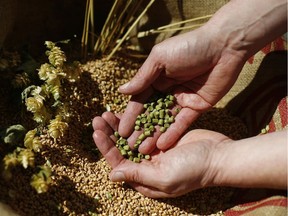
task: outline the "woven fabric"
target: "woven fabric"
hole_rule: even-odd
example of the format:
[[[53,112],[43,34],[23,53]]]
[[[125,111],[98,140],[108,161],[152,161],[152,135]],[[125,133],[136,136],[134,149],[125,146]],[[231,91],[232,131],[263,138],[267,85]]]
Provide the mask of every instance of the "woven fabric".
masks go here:
[[[278,216],[282,216],[287,215],[287,198],[283,196],[273,196],[262,200],[238,205],[226,211],[225,211],[224,215],[227,216]]]
[[[136,38],[137,33],[153,29],[170,24],[179,22],[185,20],[189,19],[196,18],[208,15],[213,14],[220,8],[230,0],[227,0],[167,0],[160,1],[155,1],[154,3],[141,20],[131,34],[131,41],[132,45],[145,53],[149,53],[152,48],[155,44],[159,43],[164,40],[173,36],[186,32],[191,30],[179,30],[167,31],[155,34],[141,38]],[[192,24],[205,23],[208,19],[193,22]],[[173,27],[181,27],[190,26],[191,22],[186,24],[178,25]]]
[[[280,37],[266,46],[260,51],[250,58],[244,66],[236,82],[229,92],[218,102],[217,107],[226,107],[232,114],[241,118],[247,126],[250,136],[256,135],[260,133],[262,129],[268,125],[273,117],[273,121],[270,126],[278,130],[285,128],[287,121],[282,119],[287,118],[285,111],[287,108],[287,103],[282,102],[281,108],[279,105],[281,100],[285,100],[287,96],[287,44],[284,38]]]

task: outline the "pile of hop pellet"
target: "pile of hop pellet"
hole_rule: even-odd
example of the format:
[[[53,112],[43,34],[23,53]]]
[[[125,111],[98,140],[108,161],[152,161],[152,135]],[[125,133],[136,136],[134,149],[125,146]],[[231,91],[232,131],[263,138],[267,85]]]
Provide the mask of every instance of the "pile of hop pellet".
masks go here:
[[[141,133],[136,140],[133,146],[132,150],[128,144],[128,141],[124,138],[119,136],[119,134],[116,130],[114,134],[117,140],[116,142],[116,146],[119,150],[122,156],[134,162],[139,163],[143,159],[149,160],[151,155],[144,155],[137,151],[142,142],[148,137],[153,136],[157,126],[160,127],[159,132],[164,133],[175,120],[175,117],[169,109],[174,108],[176,111],[173,112],[177,114],[179,112],[179,108],[174,106],[175,104],[175,98],[172,94],[164,95],[159,92],[154,95],[148,102],[144,104],[144,112],[138,115],[135,122],[135,128],[134,126],[135,131],[141,131]]]
[[[125,83],[133,77],[141,65],[137,62],[131,61],[124,58],[117,58],[113,60],[100,59],[88,62],[82,66],[83,71],[79,80],[74,83],[64,83],[64,101],[68,102],[70,113],[69,129],[64,137],[54,141],[44,130],[40,137],[43,147],[36,159],[36,163],[42,164],[46,161],[51,164],[52,174],[52,182],[47,193],[39,194],[30,186],[31,176],[38,167],[24,169],[17,166],[13,171],[13,178],[8,181],[0,179],[0,200],[8,204],[21,215],[26,216],[39,215],[43,216],[60,215],[78,216],[83,215],[151,215],[155,216],[172,215],[221,215],[230,205],[230,199],[234,192],[233,188],[218,187],[201,189],[177,198],[169,199],[151,199],[130,188],[128,184],[110,182],[108,174],[112,169],[98,151],[92,139],[93,130],[91,124],[93,117],[100,115],[107,110],[115,112],[123,112],[130,97],[120,94],[117,90],[119,86]],[[230,116],[223,110],[210,110],[207,118],[205,113],[191,128],[212,128],[234,138],[242,138],[246,136],[245,126],[238,118]],[[170,115],[166,123],[174,122]],[[159,117],[157,125],[162,124]],[[164,120],[166,112],[164,111]]]

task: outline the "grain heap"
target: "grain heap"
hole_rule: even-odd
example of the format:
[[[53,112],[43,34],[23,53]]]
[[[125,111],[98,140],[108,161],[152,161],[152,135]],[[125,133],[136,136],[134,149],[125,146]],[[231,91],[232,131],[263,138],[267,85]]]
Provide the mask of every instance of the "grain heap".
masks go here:
[[[82,215],[179,215],[209,214],[223,215],[222,211],[229,207],[229,201],[235,189],[228,188],[209,188],[198,190],[174,199],[152,199],[145,197],[132,189],[124,183],[112,183],[109,179],[108,174],[112,170],[99,153],[93,143],[91,122],[94,116],[99,115],[106,110],[117,112],[123,112],[130,97],[118,93],[117,88],[126,82],[134,76],[139,66],[138,62],[129,61],[125,58],[119,57],[113,60],[100,59],[88,62],[81,67],[83,71],[78,81],[73,83],[64,82],[63,86],[64,96],[63,101],[68,101],[70,114],[69,128],[65,136],[55,141],[45,130],[40,138],[43,148],[40,155],[36,159],[36,163],[41,165],[45,161],[49,161],[52,171],[51,184],[47,193],[37,194],[30,185],[30,179],[33,169],[24,170],[20,167],[15,167],[12,179],[8,182],[2,179],[0,181],[0,200],[7,203],[21,215],[29,216],[38,215],[73,215],[77,216]],[[191,127],[200,128],[213,128],[235,138],[242,138],[246,136],[246,127],[240,120],[221,110],[216,109],[208,112],[207,118],[205,114]],[[7,94],[1,94],[1,100],[7,101]],[[6,123],[0,122],[2,128]],[[3,156],[0,152],[0,160]]]

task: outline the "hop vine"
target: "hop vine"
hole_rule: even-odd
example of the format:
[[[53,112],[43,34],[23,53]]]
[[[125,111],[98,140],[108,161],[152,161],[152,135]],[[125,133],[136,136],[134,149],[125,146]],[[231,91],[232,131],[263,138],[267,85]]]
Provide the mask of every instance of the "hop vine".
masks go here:
[[[13,126],[5,131],[3,139],[5,143],[13,143],[18,142],[19,146],[3,158],[4,170],[3,174],[8,179],[12,177],[12,168],[19,165],[26,169],[29,167],[34,168],[36,163],[35,156],[40,152],[43,147],[43,143],[41,141],[40,135],[46,127],[47,132],[54,141],[55,143],[59,139],[64,136],[68,128],[69,119],[70,115],[69,110],[69,106],[65,103],[61,101],[62,95],[62,85],[65,79],[71,82],[78,80],[81,71],[79,62],[67,63],[66,55],[56,43],[49,41],[44,42],[48,50],[44,53],[47,55],[48,61],[40,66],[38,70],[38,76],[41,82],[42,82],[40,86],[33,85],[27,86],[30,82],[26,73],[18,74],[14,78],[12,83],[15,88],[26,87],[23,91],[21,95],[23,103],[25,104],[27,111],[33,115],[33,119],[37,124],[36,128],[27,131],[26,129],[19,126]],[[51,167],[46,162],[44,165],[36,167],[36,169],[40,169],[40,171],[32,176],[30,184],[38,193],[43,193],[47,191],[51,182]],[[22,146],[19,142],[19,135],[20,128],[22,133]]]

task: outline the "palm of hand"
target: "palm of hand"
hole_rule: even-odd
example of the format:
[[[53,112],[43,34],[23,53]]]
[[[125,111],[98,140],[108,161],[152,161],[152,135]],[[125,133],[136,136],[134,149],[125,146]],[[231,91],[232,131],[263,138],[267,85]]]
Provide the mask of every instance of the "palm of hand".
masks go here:
[[[177,103],[182,109],[175,119],[175,123],[169,127],[167,133],[162,135],[158,134],[154,136],[153,140],[149,140],[149,144],[145,142],[145,148],[140,148],[140,152],[146,154],[151,152],[157,147],[158,149],[165,150],[178,140],[178,139],[198,116],[218,102],[228,91],[234,83],[244,63],[240,56],[231,51],[223,51],[223,48],[218,43],[212,44],[212,37],[200,29],[195,31],[180,35],[169,39],[155,46],[146,60],[130,84],[130,89],[137,89],[131,99],[120,123],[119,132],[122,136],[128,137],[132,134],[132,140],[134,139],[133,128],[136,117],[140,113],[144,103],[151,95],[156,90],[165,92],[169,91],[173,93],[177,99]]]
[[[94,132],[93,137],[98,148],[113,169],[111,175],[112,180],[117,181],[126,181],[133,187],[144,195],[155,198],[164,197],[175,197],[201,187],[206,186],[213,177],[209,171],[209,166],[212,156],[214,147],[228,138],[223,135],[215,132],[204,130],[197,130],[189,132],[184,136],[170,149],[164,152],[156,149],[151,155],[151,160],[145,160],[138,164],[123,158],[115,146],[114,130],[118,130],[119,119],[111,113],[105,113],[100,117],[96,117],[93,121]],[[120,177],[116,175],[121,173]]]

